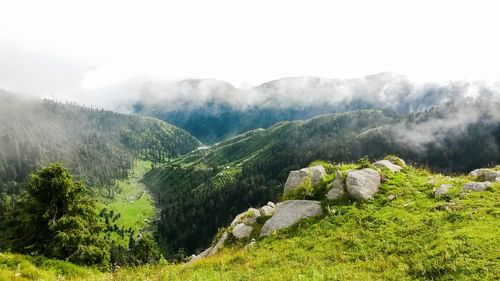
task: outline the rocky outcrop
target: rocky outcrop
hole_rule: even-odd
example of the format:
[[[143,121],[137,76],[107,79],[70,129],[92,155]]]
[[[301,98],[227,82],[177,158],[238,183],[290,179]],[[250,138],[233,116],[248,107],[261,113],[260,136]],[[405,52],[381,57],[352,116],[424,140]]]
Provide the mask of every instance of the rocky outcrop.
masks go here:
[[[481,177],[485,175],[487,173],[491,171],[490,169],[484,168],[479,168],[481,169],[476,169],[470,172],[469,175],[470,176],[477,177]]]
[[[189,262],[191,262],[190,263],[203,258],[208,257],[215,254],[220,251],[228,237],[228,233],[226,232],[224,232],[221,236],[216,244],[212,247],[210,247],[198,255],[196,255],[192,256]]]
[[[309,181],[313,185],[319,184],[323,176],[325,176],[326,172],[323,166],[319,165],[320,166],[316,166],[300,169],[302,170],[291,171],[286,181],[283,194],[285,195],[289,192],[296,188],[301,186]]]
[[[321,204],[319,201],[303,200],[289,200],[277,204],[274,215],[268,220],[266,222],[262,228],[260,235],[261,237],[270,235],[276,231],[282,229],[289,227],[302,219],[313,217],[322,214]]]
[[[448,190],[453,186],[450,184],[441,184],[440,187],[435,190],[434,193],[435,198],[440,198],[444,196],[448,193]]]
[[[391,171],[392,172],[398,172],[403,168],[397,165],[392,163],[391,161],[387,160],[381,160],[374,163],[375,166],[381,168],[385,168]]]
[[[391,155],[392,156],[388,156],[383,160],[387,160],[389,161],[393,164],[397,165],[401,167],[405,167],[407,166],[405,161],[402,159],[398,157]]]
[[[370,168],[366,168],[361,170],[355,170],[348,172],[346,179],[346,189],[350,196],[356,199],[364,200],[372,198],[377,191],[381,183],[381,179],[379,174],[374,170]]]
[[[250,236],[253,230],[253,226],[249,226],[243,223],[240,223],[233,227],[232,234],[235,238],[240,239],[245,238]]]
[[[261,216],[266,216],[264,217],[271,216],[272,216],[275,210],[276,209],[268,205],[266,205],[264,206],[259,209]]]
[[[500,182],[500,171],[487,171],[483,176],[483,180],[485,181],[496,182]]]
[[[260,211],[254,208],[249,208],[247,211],[240,214],[236,216],[234,220],[231,222],[230,226],[233,227],[237,224],[239,223],[243,223],[249,225],[253,224],[256,222],[257,218],[261,216],[261,215]]]
[[[491,186],[491,183],[487,181],[485,182],[470,182],[465,184],[462,188],[463,191],[483,191],[487,189],[487,188]]]
[[[329,200],[333,200],[348,197],[348,194],[346,190],[345,180],[342,174],[339,170],[337,170],[335,179],[328,186],[329,190],[326,196]]]

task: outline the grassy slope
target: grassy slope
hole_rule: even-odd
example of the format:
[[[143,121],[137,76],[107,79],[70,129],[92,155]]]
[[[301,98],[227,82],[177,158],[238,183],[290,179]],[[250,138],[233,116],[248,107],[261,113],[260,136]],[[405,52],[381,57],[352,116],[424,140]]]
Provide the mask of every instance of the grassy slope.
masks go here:
[[[32,257],[14,254],[0,253],[0,280],[14,280],[18,281],[25,280],[43,280],[47,281],[58,280],[106,280],[108,276],[94,269],[90,269],[78,266],[68,262],[48,259],[40,257]]]
[[[9,280],[14,273],[31,274],[32,279],[56,280],[59,273],[70,278],[78,276],[83,280],[277,280],[407,280],[411,279],[432,280],[493,280],[500,276],[500,239],[498,235],[500,228],[500,183],[495,183],[488,191],[462,194],[459,190],[464,183],[473,179],[465,176],[449,177],[419,169],[409,168],[398,174],[387,173],[385,182],[374,199],[363,203],[347,201],[339,202],[323,202],[328,213],[322,217],[304,221],[271,237],[259,240],[255,247],[247,250],[234,246],[228,246],[219,254],[187,265],[147,266],[121,270],[112,274],[101,274],[58,261],[45,266],[37,264],[35,269],[30,258],[11,255],[0,255],[0,277]],[[443,183],[450,183],[454,186],[445,200],[432,197],[433,189]],[[16,262],[8,262],[9,258],[22,261],[19,271]],[[392,193],[398,197],[391,202],[386,198]]]
[[[463,176],[449,178],[423,170],[407,169],[401,173],[387,175],[387,179],[374,199],[366,203],[346,202],[325,202],[330,211],[326,216],[310,220],[258,242],[257,246],[249,250],[228,247],[215,256],[187,265],[161,266],[119,271],[114,276],[121,280],[149,279],[154,280],[236,280],[363,280],[386,279],[394,280],[425,279],[454,280],[458,279],[493,280],[500,276],[500,239],[498,235],[500,228],[500,183],[495,183],[491,189],[483,192],[460,194],[461,185],[473,179]],[[452,183],[453,187],[447,200],[432,198],[433,189],[441,183]],[[398,197],[392,201],[386,200],[391,193]]]
[[[138,160],[134,164],[133,169],[129,171],[129,174],[127,179],[120,180],[116,183],[120,191],[113,199],[103,199],[104,203],[102,207],[120,214],[120,218],[116,219],[116,224],[122,226],[126,229],[132,228],[137,235],[140,230],[147,226],[149,222],[155,217],[155,206],[152,198],[143,184],[139,182],[142,178],[151,168],[151,162]],[[118,236],[114,237],[118,239]]]

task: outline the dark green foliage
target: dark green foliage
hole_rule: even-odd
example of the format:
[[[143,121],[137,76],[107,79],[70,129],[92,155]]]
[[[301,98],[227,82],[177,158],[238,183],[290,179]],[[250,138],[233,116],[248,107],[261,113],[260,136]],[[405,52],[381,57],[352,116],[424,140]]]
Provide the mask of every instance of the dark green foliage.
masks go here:
[[[97,212],[96,202],[86,195],[86,189],[82,182],[75,182],[67,170],[58,163],[39,169],[36,173],[32,174],[26,186],[27,193],[7,211],[2,219],[2,223],[6,230],[2,232],[1,246],[16,252],[37,254],[85,265],[97,265],[106,269],[109,263],[109,246],[102,236],[103,225]]]
[[[104,193],[111,197],[114,193],[113,186],[114,179],[125,178],[135,159],[146,159],[155,163],[164,162],[173,157],[191,151],[201,143],[186,132],[162,121],[152,118],[141,117],[69,104],[63,104],[47,100],[41,101],[26,101],[9,94],[0,94],[0,193],[19,194],[22,189],[20,183],[38,167],[60,161],[77,177],[84,180],[91,187],[102,187]]]
[[[418,163],[429,166],[437,170],[453,172],[467,171],[494,163],[500,163],[500,153],[496,153],[500,145],[500,125],[486,115],[477,122],[467,125],[464,134],[458,134],[452,129],[442,132],[444,145],[431,143],[416,147],[410,145],[406,142],[398,142],[398,137],[392,128],[402,124],[400,120],[386,116],[380,111],[358,111],[344,114],[320,116],[304,121],[278,123],[265,130],[256,130],[225,141],[208,149],[193,152],[173,161],[171,165],[155,169],[145,176],[145,183],[159,199],[158,203],[162,210],[159,223],[160,246],[170,256],[182,247],[189,253],[205,248],[219,227],[227,225],[234,216],[251,206],[256,207],[281,198],[284,183],[290,171],[302,168],[317,159],[323,159],[335,163],[352,162],[364,156],[374,159],[380,159],[389,154],[396,154],[411,163]],[[438,112],[452,112],[456,109],[453,106],[408,116],[406,122],[413,125],[423,121],[426,116],[438,116]],[[319,186],[318,192],[311,193],[312,199],[324,193],[325,186]],[[481,105],[471,105],[472,110],[480,111]],[[219,182],[214,179],[225,178],[225,181]]]
[[[153,263],[157,263],[160,258],[160,252],[157,245],[155,240],[151,233],[146,232],[140,236],[136,243],[135,247],[133,250],[137,259],[140,264]]]
[[[360,158],[357,163],[360,169],[366,168],[370,168],[371,166],[370,160],[369,160],[368,156],[363,156],[365,157]]]

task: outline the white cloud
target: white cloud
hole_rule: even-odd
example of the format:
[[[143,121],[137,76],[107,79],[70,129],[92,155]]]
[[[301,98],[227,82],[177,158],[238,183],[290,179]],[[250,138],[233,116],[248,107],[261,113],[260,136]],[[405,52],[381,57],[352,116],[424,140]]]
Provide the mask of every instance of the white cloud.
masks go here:
[[[500,20],[497,15],[498,5],[495,1],[401,1],[393,0],[371,1],[154,1],[20,1],[3,1],[0,5],[0,42],[9,41],[25,49],[61,60],[79,62],[87,72],[83,77],[63,74],[74,73],[73,69],[46,64],[37,66],[37,73],[46,67],[51,75],[40,76],[38,80],[47,80],[50,88],[39,87],[40,91],[81,93],[77,89],[96,89],[139,75],[153,76],[168,80],[186,78],[213,78],[227,81],[235,85],[253,85],[280,77],[309,75],[331,78],[361,77],[367,74],[387,71],[404,74],[416,80],[496,79],[500,76],[500,40],[496,35]],[[11,56],[8,63],[0,65],[1,80],[13,91],[31,91],[34,87],[21,87],[20,84],[36,84],[22,69],[31,69],[18,56]]]

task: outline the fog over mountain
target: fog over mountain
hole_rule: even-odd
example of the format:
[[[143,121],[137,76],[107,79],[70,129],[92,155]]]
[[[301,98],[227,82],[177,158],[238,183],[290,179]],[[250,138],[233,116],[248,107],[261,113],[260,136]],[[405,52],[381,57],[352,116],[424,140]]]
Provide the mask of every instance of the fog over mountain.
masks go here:
[[[314,77],[301,77],[285,78],[268,82],[248,89],[241,89],[224,82],[216,80],[186,80],[171,82],[130,80],[126,85],[119,85],[105,90],[109,93],[121,93],[129,98],[120,100],[116,105],[125,110],[140,114],[154,116],[184,128],[202,140],[209,143],[219,141],[229,136],[260,127],[265,128],[279,121],[288,120],[306,119],[316,115],[365,109],[382,109],[389,110],[396,114],[405,114],[424,111],[430,108],[482,99],[498,100],[500,98],[499,83],[482,81],[452,81],[444,83],[432,82],[415,82],[402,75],[387,73],[382,73],[353,79],[330,79]],[[465,112],[453,120],[472,121],[476,115]],[[449,126],[441,123],[432,126]],[[109,97],[114,94],[102,94]]]

